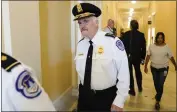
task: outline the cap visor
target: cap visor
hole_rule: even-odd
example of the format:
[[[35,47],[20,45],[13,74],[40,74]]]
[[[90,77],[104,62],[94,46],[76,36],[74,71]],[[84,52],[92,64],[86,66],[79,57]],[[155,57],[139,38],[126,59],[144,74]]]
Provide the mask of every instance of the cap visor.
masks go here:
[[[76,18],[72,21],[74,21],[86,18],[93,16],[97,17],[94,15],[90,15],[88,16],[87,16]]]

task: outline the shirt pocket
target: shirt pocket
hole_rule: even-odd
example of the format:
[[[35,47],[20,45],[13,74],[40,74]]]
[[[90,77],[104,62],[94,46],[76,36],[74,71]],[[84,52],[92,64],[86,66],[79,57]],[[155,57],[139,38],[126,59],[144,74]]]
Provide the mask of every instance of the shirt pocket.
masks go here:
[[[100,55],[96,55],[93,59],[92,66],[94,67],[92,67],[94,70],[95,71],[98,73],[99,71],[99,73],[110,74],[110,72],[114,69],[115,65],[114,67],[114,61],[112,57],[105,56],[103,55],[104,56]]]

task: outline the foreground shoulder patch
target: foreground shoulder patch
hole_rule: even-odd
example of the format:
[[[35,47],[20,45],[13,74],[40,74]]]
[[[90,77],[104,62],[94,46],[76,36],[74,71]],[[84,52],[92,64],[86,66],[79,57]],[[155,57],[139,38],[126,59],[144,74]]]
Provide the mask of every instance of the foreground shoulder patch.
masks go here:
[[[14,58],[10,56],[5,53],[1,52],[1,66],[5,71],[9,72],[18,65],[22,63],[19,62]]]
[[[104,35],[110,37],[115,38],[115,36],[113,34],[107,33]]]
[[[117,40],[116,42],[116,46],[121,50],[123,51],[124,50],[124,46],[121,40]]]
[[[25,70],[25,71],[22,72],[18,77],[16,81],[16,90],[21,93],[24,97],[31,99],[37,97],[41,94],[42,90],[40,89],[38,84],[36,83],[32,77],[31,78],[30,72],[29,72]]]

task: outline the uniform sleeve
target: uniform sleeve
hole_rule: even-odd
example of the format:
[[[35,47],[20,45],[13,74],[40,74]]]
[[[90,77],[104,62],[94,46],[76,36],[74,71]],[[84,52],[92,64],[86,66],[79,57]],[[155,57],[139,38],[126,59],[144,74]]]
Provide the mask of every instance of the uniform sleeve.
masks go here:
[[[32,75],[31,72],[25,69],[20,68],[12,72],[12,73],[14,76],[11,82],[13,82],[12,83],[8,89],[8,93],[9,99],[13,106],[15,111],[56,111],[48,95],[37,80],[34,76],[36,75]]]
[[[75,68],[77,72],[76,65],[77,67],[76,60],[78,53],[78,47],[79,43],[78,42],[76,49],[75,58],[74,60],[75,64]],[[79,89],[79,85],[81,81],[80,82],[80,78],[78,74],[77,76],[78,78],[77,82],[77,86]]]
[[[124,106],[124,104],[128,95],[129,88],[130,82],[130,77],[129,72],[128,61],[127,56],[125,51],[124,46],[121,40],[117,39],[116,42],[115,42],[113,47],[114,51],[114,59],[116,62],[116,66],[118,73],[117,75],[118,81],[117,85],[116,85],[118,89],[117,91],[117,95],[115,99],[114,100],[113,104],[121,108],[125,107]]]
[[[173,56],[173,55],[170,48],[169,47],[168,45],[167,47],[167,51],[168,55],[167,53],[169,59],[170,58]]]

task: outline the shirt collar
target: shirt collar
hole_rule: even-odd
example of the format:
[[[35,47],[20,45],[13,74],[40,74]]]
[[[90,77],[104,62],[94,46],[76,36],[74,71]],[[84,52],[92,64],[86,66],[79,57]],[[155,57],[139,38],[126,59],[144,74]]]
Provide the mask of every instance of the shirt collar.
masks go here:
[[[108,26],[107,27],[112,31],[114,30]]]

